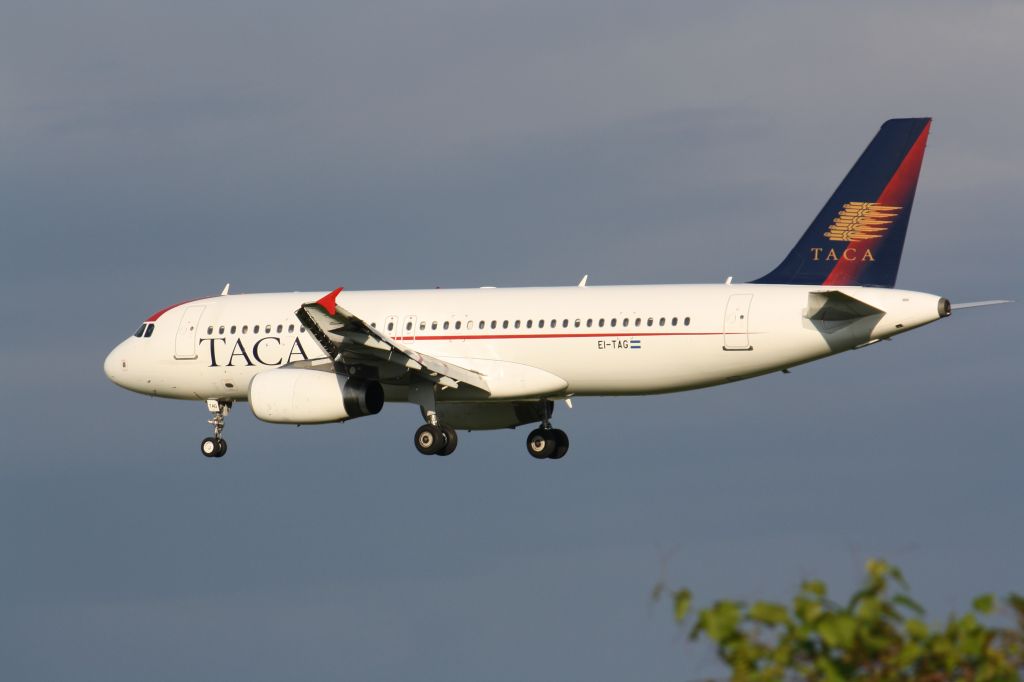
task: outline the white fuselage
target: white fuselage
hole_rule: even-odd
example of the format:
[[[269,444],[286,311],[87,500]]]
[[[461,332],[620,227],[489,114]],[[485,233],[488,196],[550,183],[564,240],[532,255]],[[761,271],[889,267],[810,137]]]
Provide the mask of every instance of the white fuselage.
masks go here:
[[[338,298],[339,304],[386,335],[416,350],[486,375],[490,390],[487,400],[514,400],[592,395],[636,395],[689,390],[769,373],[884,339],[941,318],[940,296],[885,288],[736,284],[716,284],[343,292]],[[323,350],[295,317],[296,309],[323,296],[323,292],[222,295],[181,304],[152,317],[148,336],[130,337],[114,349],[105,362],[105,372],[115,383],[140,393],[182,399],[246,400],[253,376],[289,363],[323,357]],[[843,292],[883,312],[843,325],[820,324],[807,318],[808,294],[827,290]],[[399,401],[409,398],[399,379],[390,384],[381,376],[388,400]],[[459,388],[439,392],[438,400],[480,400]]]

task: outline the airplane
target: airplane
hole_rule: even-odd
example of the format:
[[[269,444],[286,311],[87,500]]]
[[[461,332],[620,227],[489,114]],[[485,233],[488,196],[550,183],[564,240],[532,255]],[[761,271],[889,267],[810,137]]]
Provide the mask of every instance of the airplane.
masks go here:
[[[146,395],[206,402],[214,434],[201,442],[201,454],[216,459],[226,454],[225,419],[234,403],[247,400],[257,419],[278,424],[324,424],[378,414],[388,401],[418,405],[424,420],[413,439],[421,454],[447,456],[456,450],[459,430],[498,429],[537,424],[527,437],[527,452],[536,459],[562,459],[570,448],[566,432],[551,426],[555,402],[582,396],[629,396],[692,390],[761,376],[882,341],[951,315],[953,309],[1008,302],[984,301],[954,305],[942,296],[894,288],[930,126],[930,117],[887,120],[788,255],[767,276],[745,283],[608,286],[587,286],[587,276],[577,286],[379,291],[231,294],[227,285],[221,295],[178,303],[148,316],[134,334],[114,348],[104,362],[105,375],[118,386]]]

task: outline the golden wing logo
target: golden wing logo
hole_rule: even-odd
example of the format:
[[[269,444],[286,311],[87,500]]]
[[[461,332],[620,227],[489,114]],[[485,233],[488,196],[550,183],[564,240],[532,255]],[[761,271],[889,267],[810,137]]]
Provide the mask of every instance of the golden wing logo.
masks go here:
[[[884,234],[903,207],[885,205],[869,202],[849,202],[844,204],[840,212],[823,235],[833,241],[856,242],[876,238]]]

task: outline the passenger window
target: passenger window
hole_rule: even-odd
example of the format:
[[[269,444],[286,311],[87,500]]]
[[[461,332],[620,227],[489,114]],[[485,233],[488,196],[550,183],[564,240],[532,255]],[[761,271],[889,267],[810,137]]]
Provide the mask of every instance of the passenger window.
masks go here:
[[[467,330],[473,330],[474,328],[474,321],[471,320],[467,322]]]
[[[146,326],[146,329],[144,333],[144,337],[147,338],[151,337],[154,330],[155,326],[154,324],[150,324]]]
[[[491,329],[495,329],[497,325],[497,321],[496,320],[492,320],[490,325]]]
[[[230,332],[232,335],[236,333],[237,329],[236,325],[232,325],[230,328]]]
[[[265,333],[267,334],[271,333],[271,325],[267,324],[265,327]]]
[[[443,324],[443,329],[447,330],[448,328],[449,330],[449,322],[447,321],[446,320]]]
[[[279,334],[283,332],[283,325],[279,324],[278,326],[277,324],[276,332]]]
[[[300,327],[299,330],[300,333],[305,333],[305,331],[306,331],[304,327]]]
[[[689,326],[690,324],[690,317],[686,317],[685,319],[684,317],[684,326]]]
[[[649,327],[653,326],[654,322],[653,318],[648,318],[647,322],[647,326]]]
[[[581,325],[581,320],[577,318],[574,323],[574,327],[578,329]]]
[[[610,325],[611,327],[615,327],[617,324],[617,318],[611,318],[610,321]]]
[[[532,328],[533,324],[533,321],[531,320],[527,320],[526,323],[526,328],[528,329]]]
[[[678,322],[678,318],[677,317],[673,317],[671,321],[671,325],[673,326],[677,326]]]
[[[289,334],[294,333],[294,324],[290,324],[288,327],[288,332]]]
[[[545,324],[545,320],[544,319],[540,319],[538,322],[538,328],[544,328]]]
[[[638,327],[641,326],[642,322],[641,318],[636,318],[635,321],[635,325],[633,325]]]
[[[419,330],[421,331],[425,331],[426,329],[426,323],[425,321],[421,321],[419,325]]]
[[[387,325],[387,331],[393,331],[394,327],[394,323],[393,322],[389,322]]]
[[[520,320],[516,320],[515,319],[514,326],[516,329],[520,328]]]
[[[221,325],[218,332],[221,336],[222,335],[225,333],[225,327],[222,325]]]
[[[438,327],[438,323],[435,321],[434,320],[431,324],[431,328],[432,330],[436,330]]]
[[[662,317],[659,321],[659,326],[664,327],[666,322],[666,318]]]
[[[569,320],[567,319],[563,319],[562,323],[562,327],[565,328],[567,328],[569,323]]]
[[[593,323],[593,319],[592,318],[588,318],[586,324],[587,328],[592,327]]]
[[[455,329],[457,330],[461,329],[461,321],[456,321],[455,325]]]
[[[252,331],[253,334],[258,334],[260,329],[259,324],[257,324],[253,326]]]
[[[406,331],[411,331],[412,329],[412,321],[407,321],[406,326]]]
[[[212,335],[213,333],[213,327],[209,326],[207,330],[207,335]],[[136,336],[140,336],[142,332],[143,331],[141,326],[139,330],[136,334]]]
[[[242,334],[244,334],[248,333],[248,325],[243,325],[242,330]]]
[[[603,319],[605,318],[600,318],[598,321],[598,327],[604,327],[605,320]]]
[[[557,321],[556,319],[552,319],[550,325],[551,328],[556,328],[557,326]]]

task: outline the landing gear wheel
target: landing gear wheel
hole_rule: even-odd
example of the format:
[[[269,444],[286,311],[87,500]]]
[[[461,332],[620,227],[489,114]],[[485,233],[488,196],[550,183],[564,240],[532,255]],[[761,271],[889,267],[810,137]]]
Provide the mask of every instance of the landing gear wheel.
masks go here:
[[[458,444],[458,438],[456,430],[449,426],[443,425],[439,427],[444,435],[445,445],[436,453],[441,456],[448,456],[454,452]]]
[[[213,415],[209,422],[214,428],[214,437],[206,438],[201,442],[201,453],[208,458],[216,458],[223,457],[227,450],[227,442],[220,437],[225,425],[225,419],[231,408],[233,402],[211,399],[206,401],[208,410]]]
[[[417,449],[421,454],[428,455],[438,454],[446,445],[446,440],[443,433],[440,428],[431,424],[424,424],[416,430],[414,441]]]
[[[537,459],[546,459],[551,457],[556,451],[556,441],[553,434],[553,430],[540,428],[532,431],[527,438],[527,449],[531,456]]]
[[[207,437],[201,443],[201,451],[204,456],[211,458],[221,457],[226,452],[227,446],[226,441],[219,438]]]
[[[565,456],[569,448],[569,440],[567,434],[563,431],[559,429],[555,429],[552,431],[556,445],[555,450],[550,456],[551,459],[560,459]]]

